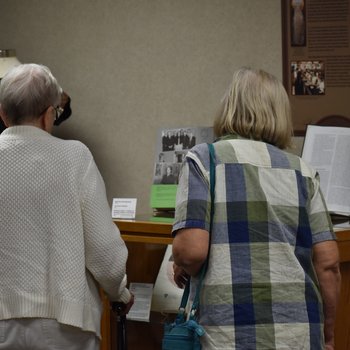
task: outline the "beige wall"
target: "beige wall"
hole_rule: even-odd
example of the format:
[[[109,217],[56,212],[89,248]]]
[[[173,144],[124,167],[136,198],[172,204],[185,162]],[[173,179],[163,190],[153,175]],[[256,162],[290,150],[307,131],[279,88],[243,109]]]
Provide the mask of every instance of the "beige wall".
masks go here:
[[[0,49],[15,48],[20,61],[24,63],[33,62],[48,65],[65,90],[72,96],[73,116],[56,130],[56,134],[61,137],[81,140],[90,148],[105,180],[110,205],[113,197],[138,197],[137,214],[150,214],[149,194],[153,173],[156,132],[158,128],[189,126],[209,126],[233,71],[243,65],[264,68],[282,79],[282,62],[280,0],[76,0],[0,0]]]

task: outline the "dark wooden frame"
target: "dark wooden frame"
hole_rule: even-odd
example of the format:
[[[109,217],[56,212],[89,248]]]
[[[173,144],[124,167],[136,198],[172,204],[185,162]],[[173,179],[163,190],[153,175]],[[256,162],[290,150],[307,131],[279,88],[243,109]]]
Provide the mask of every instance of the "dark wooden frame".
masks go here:
[[[289,36],[290,32],[290,28],[287,27],[290,25],[290,20],[289,16],[290,12],[289,5],[290,7],[290,0],[281,0],[282,42],[282,79],[285,89],[290,97],[290,67],[289,63],[290,59],[290,50],[291,40]],[[333,126],[350,127],[350,118],[346,116],[342,115],[327,115],[325,116],[320,116],[320,119],[312,122],[312,124],[321,125]],[[306,130],[306,126],[303,130],[294,128],[294,136],[305,136]],[[293,105],[293,99],[291,99]]]

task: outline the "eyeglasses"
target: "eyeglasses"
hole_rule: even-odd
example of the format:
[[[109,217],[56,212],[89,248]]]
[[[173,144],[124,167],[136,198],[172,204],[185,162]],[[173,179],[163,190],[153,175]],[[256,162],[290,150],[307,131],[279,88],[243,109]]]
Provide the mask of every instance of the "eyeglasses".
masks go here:
[[[55,121],[57,121],[62,114],[64,110],[62,107],[58,106],[56,107],[54,107],[55,113],[56,111]]]
[[[57,121],[64,111],[64,109],[62,107],[58,106],[57,107],[53,107],[55,111],[55,122]],[[51,106],[47,107],[46,107],[40,115],[41,115],[46,112],[46,110]]]

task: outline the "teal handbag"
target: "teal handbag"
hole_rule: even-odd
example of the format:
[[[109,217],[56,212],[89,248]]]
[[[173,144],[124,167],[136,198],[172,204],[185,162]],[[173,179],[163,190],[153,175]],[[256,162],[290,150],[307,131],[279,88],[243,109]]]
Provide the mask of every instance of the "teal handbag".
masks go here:
[[[164,334],[162,342],[162,350],[202,350],[200,339],[205,333],[204,328],[197,323],[197,312],[199,308],[199,299],[201,286],[208,267],[208,257],[201,268],[199,283],[197,287],[195,297],[190,312],[188,320],[186,320],[186,314],[185,312],[190,290],[190,277],[187,281],[180,305],[178,313],[174,322],[165,324],[164,329]],[[210,234],[212,229],[212,224],[214,212],[215,175],[215,152],[212,144],[208,144],[210,155],[210,185],[211,201],[210,224]]]
[[[191,310],[189,320],[186,320],[185,308],[188,300],[190,285],[189,279],[186,284],[185,290],[182,298],[180,307],[178,313],[174,322],[169,324],[165,324],[164,329],[164,333],[162,345],[162,350],[201,350],[200,338],[205,332],[203,328],[197,323],[196,316],[195,312],[193,312],[193,306]]]

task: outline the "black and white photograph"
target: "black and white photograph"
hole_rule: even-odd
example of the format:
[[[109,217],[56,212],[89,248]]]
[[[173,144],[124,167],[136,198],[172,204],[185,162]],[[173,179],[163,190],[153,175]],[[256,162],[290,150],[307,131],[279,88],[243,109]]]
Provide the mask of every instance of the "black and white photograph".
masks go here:
[[[153,184],[162,184],[166,185],[173,184],[177,184],[182,162],[183,162],[188,151],[197,144],[207,142],[213,142],[214,138],[213,127],[182,127],[180,128],[172,128],[159,130],[158,132]]]
[[[291,63],[291,85],[291,95],[325,95],[325,66],[323,61],[295,61]]]
[[[196,143],[196,138],[191,128],[181,128],[177,129],[165,130],[162,133],[162,151],[168,151],[183,150],[192,148]]]
[[[163,184],[168,185],[177,184],[178,182],[179,173],[180,169],[180,163],[168,163],[162,162],[164,163],[156,163],[155,169],[154,180],[154,184]]]

